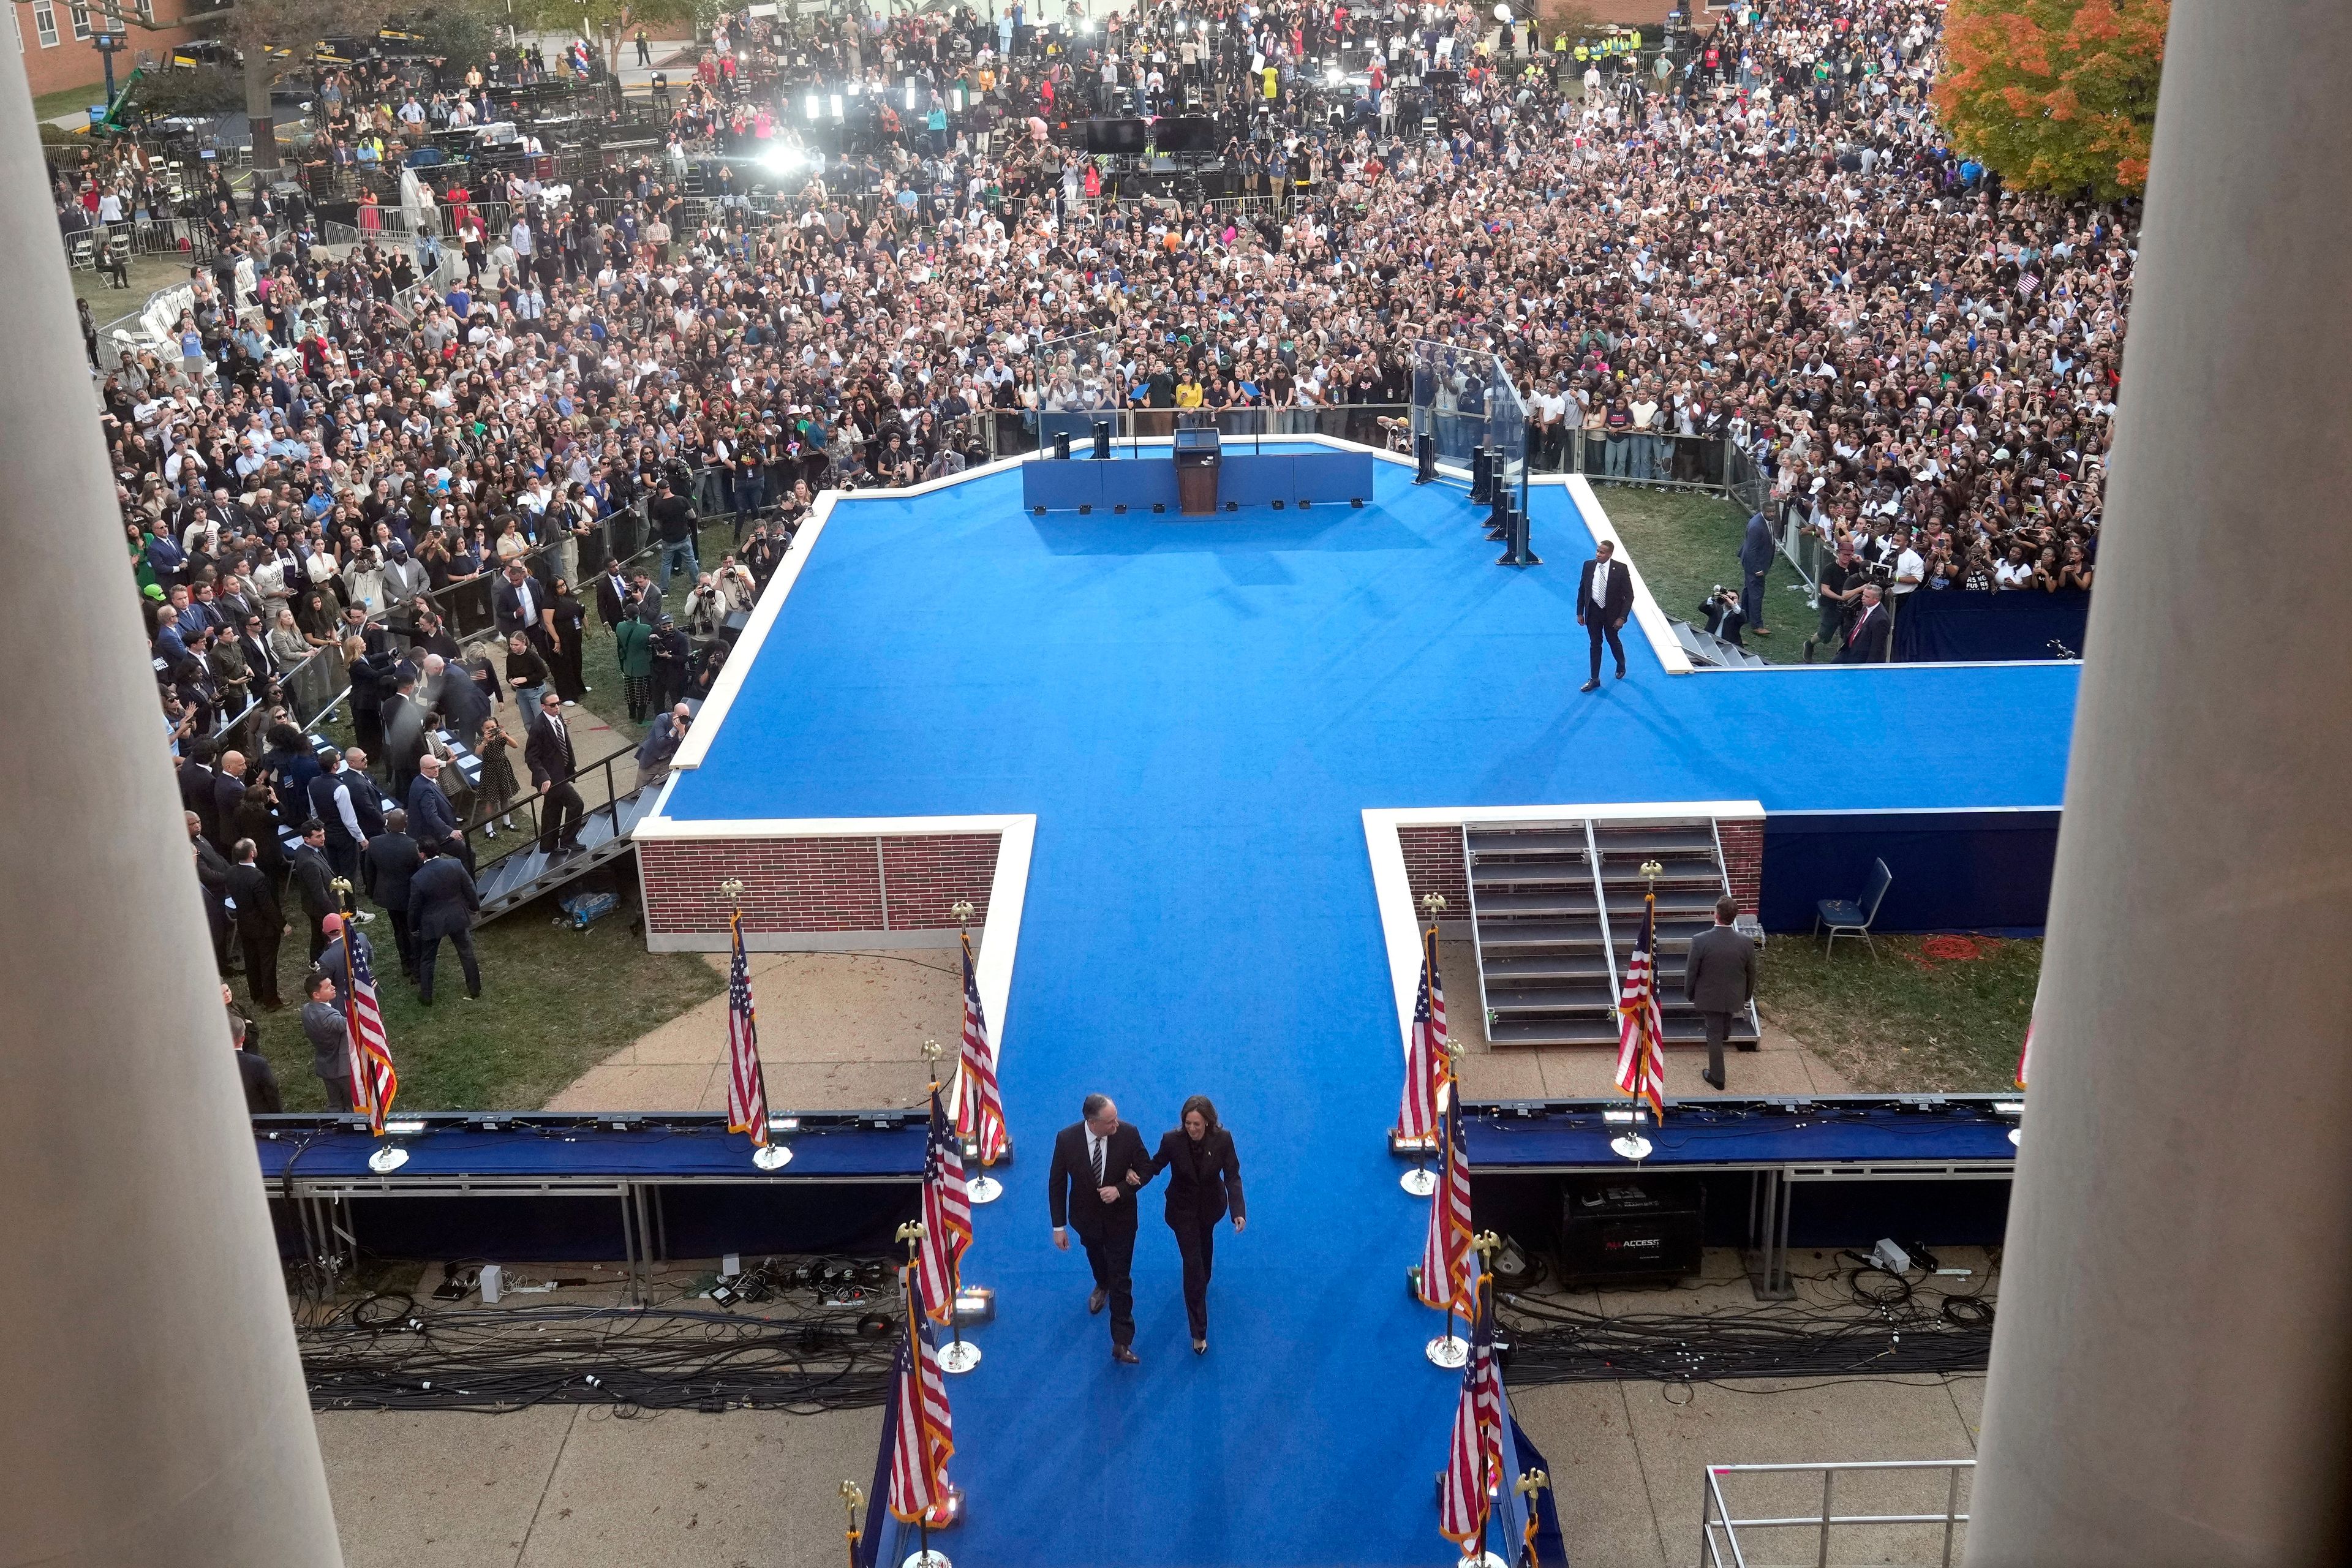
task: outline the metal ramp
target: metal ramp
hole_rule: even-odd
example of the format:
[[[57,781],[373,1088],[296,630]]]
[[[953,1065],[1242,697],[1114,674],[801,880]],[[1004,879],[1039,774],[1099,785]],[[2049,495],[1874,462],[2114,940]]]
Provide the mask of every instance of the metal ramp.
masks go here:
[[[1656,987],[1667,1044],[1705,1044],[1705,1022],[1681,999],[1688,942],[1713,921],[1715,901],[1729,889],[1720,846],[1712,817],[1638,821],[1567,819],[1544,825],[1465,823],[1463,831],[1481,989],[1489,1040],[1496,1047],[1585,1045],[1615,1047],[1620,1035],[1616,1007],[1622,963],[1639,928],[1647,884],[1640,867],[1658,862]],[[1752,1009],[1732,1022],[1734,1044],[1754,1044],[1759,1032]]]
[[[478,864],[476,881],[481,903],[475,921],[478,925],[500,917],[629,852],[633,828],[652,812],[658,784],[644,786],[591,809],[579,820],[578,849],[549,855],[541,852],[535,837],[519,830],[520,844],[494,861]],[[479,846],[478,832],[470,837]]]
[[[1668,621],[1678,644],[1696,667],[1716,668],[1767,668],[1768,661],[1753,652],[1718,637],[1694,624],[1669,616]]]

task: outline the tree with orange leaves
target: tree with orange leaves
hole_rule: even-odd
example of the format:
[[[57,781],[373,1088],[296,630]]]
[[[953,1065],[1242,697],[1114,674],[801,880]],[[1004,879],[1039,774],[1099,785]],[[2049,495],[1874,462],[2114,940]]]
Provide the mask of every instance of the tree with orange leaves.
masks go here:
[[[2106,200],[2142,194],[2146,184],[2170,0],[1951,0],[1945,24],[1946,68],[1934,91],[1934,103],[1958,150],[1995,170],[2011,187]]]

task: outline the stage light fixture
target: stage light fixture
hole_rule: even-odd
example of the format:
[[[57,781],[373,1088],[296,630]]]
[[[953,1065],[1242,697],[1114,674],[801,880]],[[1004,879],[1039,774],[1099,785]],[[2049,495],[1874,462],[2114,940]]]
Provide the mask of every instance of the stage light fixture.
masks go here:
[[[814,92],[805,97],[805,108],[806,117],[813,122],[820,118],[821,108],[819,96]]]
[[[805,157],[799,148],[789,146],[782,146],[769,149],[759,160],[761,167],[772,176],[784,177],[798,172],[804,166]]]
[[[384,1133],[393,1136],[404,1136],[421,1134],[426,1130],[426,1122],[421,1118],[387,1119],[384,1124]]]
[[[1513,20],[1513,14],[1510,5],[1506,3],[1498,3],[1494,9],[1494,16],[1496,22],[1507,25]]]
[[[845,120],[845,105],[844,96],[838,93],[831,95],[831,106],[833,116],[837,122]]]
[[[772,1115],[769,1119],[769,1127],[772,1131],[797,1131],[801,1124],[799,1117]]]

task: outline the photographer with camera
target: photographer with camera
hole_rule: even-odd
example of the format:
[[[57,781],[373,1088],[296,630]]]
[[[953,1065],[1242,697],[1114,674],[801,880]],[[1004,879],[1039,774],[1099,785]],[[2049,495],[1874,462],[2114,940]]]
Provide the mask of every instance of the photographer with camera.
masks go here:
[[[1891,633],[1890,616],[1882,602],[1885,590],[1874,577],[1863,583],[1860,589],[1860,607],[1836,658],[1836,663],[1884,663],[1887,657]]]
[[[1701,606],[1706,615],[1705,628],[1707,633],[1722,641],[1744,649],[1744,634],[1748,622],[1739,592],[1717,583]]]

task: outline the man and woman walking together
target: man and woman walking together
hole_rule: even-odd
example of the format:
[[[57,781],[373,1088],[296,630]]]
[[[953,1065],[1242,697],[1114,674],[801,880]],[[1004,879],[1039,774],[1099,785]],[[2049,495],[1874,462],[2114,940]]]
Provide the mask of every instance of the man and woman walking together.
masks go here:
[[[1207,1350],[1207,1289],[1212,1270],[1215,1226],[1229,1215],[1235,1233],[1245,1226],[1245,1210],[1235,1143],[1207,1097],[1193,1095],[1183,1103],[1180,1126],[1162,1136],[1157,1154],[1147,1154],[1140,1132],[1122,1121],[1108,1096],[1087,1094],[1082,1105],[1082,1119],[1056,1134],[1049,1179],[1049,1200],[1055,1246],[1066,1250],[1075,1229],[1096,1279],[1088,1311],[1109,1310],[1113,1359],[1121,1363],[1137,1363],[1131,1268],[1139,1227],[1140,1190],[1165,1170],[1170,1175],[1163,1213],[1182,1257],[1183,1294],[1194,1352]]]

